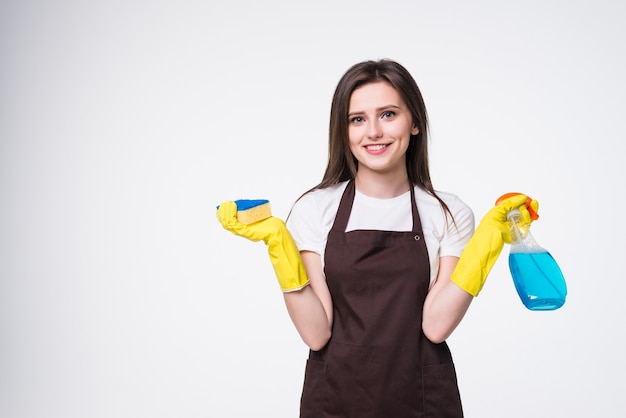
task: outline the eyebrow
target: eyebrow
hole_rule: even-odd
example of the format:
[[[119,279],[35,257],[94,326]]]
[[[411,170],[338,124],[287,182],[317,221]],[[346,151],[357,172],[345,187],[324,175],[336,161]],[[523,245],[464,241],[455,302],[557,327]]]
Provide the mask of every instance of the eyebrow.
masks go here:
[[[397,105],[390,104],[380,107],[376,108],[375,110],[377,113],[385,110],[392,109],[401,109],[401,107]],[[348,117],[366,113],[363,111],[357,111],[353,112],[348,112]]]

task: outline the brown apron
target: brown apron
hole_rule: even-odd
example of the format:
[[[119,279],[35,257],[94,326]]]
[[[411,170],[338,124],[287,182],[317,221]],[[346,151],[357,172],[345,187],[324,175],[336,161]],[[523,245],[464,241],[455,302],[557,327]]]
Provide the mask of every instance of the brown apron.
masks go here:
[[[345,232],[355,195],[354,181],[350,181],[342,197],[334,224],[329,234],[325,254],[325,275],[332,296],[334,311],[334,320],[331,339],[321,351],[310,351],[306,367],[300,414],[300,418],[347,418],[462,417],[463,415],[454,366],[447,343],[433,344],[423,334],[421,325],[423,304],[429,288],[430,274],[428,255],[412,186],[411,196],[413,227],[411,232],[364,230]]]

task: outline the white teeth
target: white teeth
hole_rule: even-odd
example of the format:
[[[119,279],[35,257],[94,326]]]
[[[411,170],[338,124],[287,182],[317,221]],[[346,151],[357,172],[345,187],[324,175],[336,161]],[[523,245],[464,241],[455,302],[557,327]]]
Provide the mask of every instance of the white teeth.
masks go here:
[[[368,150],[377,151],[382,149],[386,147],[385,145],[370,145],[366,147]]]

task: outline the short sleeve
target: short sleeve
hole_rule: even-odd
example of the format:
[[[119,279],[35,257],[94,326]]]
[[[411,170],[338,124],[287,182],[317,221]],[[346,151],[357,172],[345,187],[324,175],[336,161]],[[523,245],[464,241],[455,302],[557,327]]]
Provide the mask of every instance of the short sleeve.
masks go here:
[[[450,220],[446,223],[445,232],[440,242],[440,256],[453,256],[460,257],[462,251],[473,235],[475,222],[474,215],[470,207],[456,196],[448,202],[446,202],[453,216],[454,221]]]
[[[312,194],[308,193],[295,202],[286,223],[289,230],[297,246],[300,251],[311,251],[322,255],[325,238],[322,234],[321,219],[316,200]]]

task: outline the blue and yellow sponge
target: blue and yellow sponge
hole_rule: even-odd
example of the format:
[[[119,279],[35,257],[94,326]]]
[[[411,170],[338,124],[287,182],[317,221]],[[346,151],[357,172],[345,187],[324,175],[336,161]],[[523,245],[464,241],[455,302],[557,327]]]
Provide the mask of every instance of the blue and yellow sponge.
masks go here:
[[[237,208],[237,220],[243,224],[251,224],[262,220],[272,216],[269,200],[261,199],[241,199],[235,201]]]

